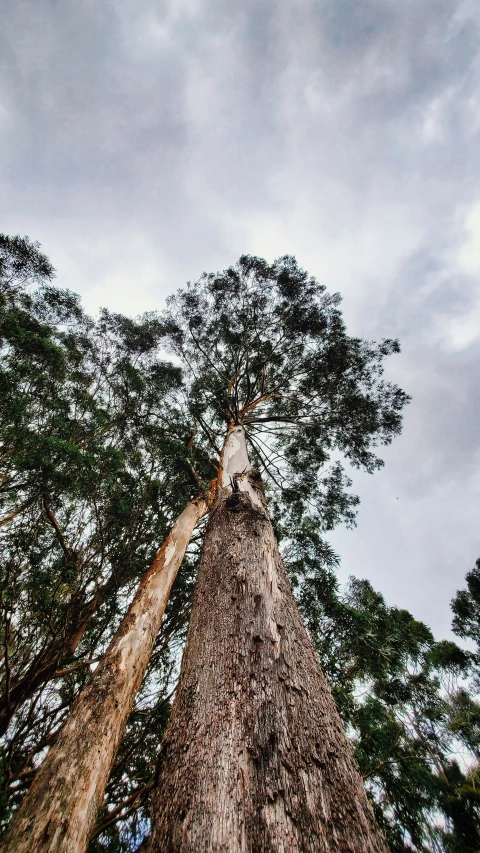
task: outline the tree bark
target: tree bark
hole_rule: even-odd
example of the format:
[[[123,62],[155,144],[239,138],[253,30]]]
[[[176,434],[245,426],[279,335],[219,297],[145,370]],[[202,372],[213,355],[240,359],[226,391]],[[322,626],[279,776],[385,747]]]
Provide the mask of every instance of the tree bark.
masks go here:
[[[56,742],[41,765],[27,794],[13,820],[0,850],[6,853],[84,853],[103,797],[113,761],[137,692],[141,684],[175,577],[196,524],[207,510],[207,502],[200,500],[189,503],[179,517],[144,578],[130,607],[91,681],[78,698]]]
[[[212,510],[206,534],[181,674],[170,721],[162,744],[152,808],[152,832],[148,853],[346,853],[386,853],[385,841],[379,831],[337,709],[300,616],[278,550],[256,473],[249,469],[242,427],[233,429],[227,445],[217,504]]]

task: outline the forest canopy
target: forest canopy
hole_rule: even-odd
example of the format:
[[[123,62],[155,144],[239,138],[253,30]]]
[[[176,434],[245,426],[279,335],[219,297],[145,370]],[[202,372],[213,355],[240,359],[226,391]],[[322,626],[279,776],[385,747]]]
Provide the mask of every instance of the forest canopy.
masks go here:
[[[134,320],[103,309],[96,320],[86,315],[77,296],[52,284],[54,269],[35,242],[1,235],[0,240],[0,541],[1,565],[0,826],[3,833],[77,698],[109,643],[139,581],[185,503],[207,493],[217,473],[222,436],[227,422],[244,424],[253,465],[262,473],[269,511],[300,610],[349,735],[378,820],[392,851],[477,851],[480,847],[479,781],[480,563],[467,576],[467,585],[453,600],[453,632],[468,645],[436,640],[428,627],[403,610],[391,605],[367,581],[353,578],[341,589],[334,573],[338,562],[326,535],[338,524],[355,525],[358,498],[350,492],[348,464],[372,472],[382,464],[378,449],[398,435],[407,394],[383,378],[384,360],[400,351],[397,340],[369,342],[348,336],[340,310],[340,296],[331,294],[287,255],[271,264],[246,256],[222,273],[204,275],[171,298],[164,313],[150,313]],[[145,678],[119,747],[89,851],[134,851],[148,832],[149,803],[158,751],[168,719],[187,627],[205,524],[198,525],[173,588]]]

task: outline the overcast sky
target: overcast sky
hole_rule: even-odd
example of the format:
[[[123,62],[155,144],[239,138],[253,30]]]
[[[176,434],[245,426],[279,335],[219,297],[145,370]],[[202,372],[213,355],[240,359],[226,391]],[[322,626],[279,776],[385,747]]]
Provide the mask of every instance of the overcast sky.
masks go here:
[[[130,314],[162,307],[166,296],[202,272],[224,268],[246,252],[272,259],[289,252],[332,291],[341,291],[349,332],[369,338],[399,336],[403,352],[389,361],[386,373],[412,395],[402,437],[385,453],[386,467],[374,476],[355,475],[355,486],[362,499],[356,531],[337,531],[331,538],[342,558],[341,579],[351,574],[369,578],[391,603],[407,607],[442,636],[449,632],[449,601],[480,554],[480,410],[479,387],[480,323],[480,7],[477,0],[236,0],[111,0],[3,0],[0,40],[0,231],[37,238],[57,269],[57,283],[81,293],[88,311],[104,306]]]

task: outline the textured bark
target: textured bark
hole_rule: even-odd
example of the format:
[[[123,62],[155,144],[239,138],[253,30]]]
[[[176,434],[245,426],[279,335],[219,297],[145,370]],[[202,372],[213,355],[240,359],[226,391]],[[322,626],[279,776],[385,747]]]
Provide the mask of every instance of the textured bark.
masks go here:
[[[387,847],[378,829],[334,701],[298,611],[254,473],[242,467],[232,470],[236,457],[228,462],[229,476],[222,477],[218,503],[211,513],[203,549],[190,625],[177,694],[160,753],[157,782],[153,800],[150,853],[317,853],[325,851],[360,853],[385,853]]]
[[[90,683],[79,696],[61,733],[39,769],[32,785],[14,818],[0,850],[4,853],[80,853],[85,851],[98,809],[101,804],[111,768],[133,702],[144,675],[175,576],[196,523],[208,509],[205,500],[189,503],[181,514],[145,576],[129,609]]]

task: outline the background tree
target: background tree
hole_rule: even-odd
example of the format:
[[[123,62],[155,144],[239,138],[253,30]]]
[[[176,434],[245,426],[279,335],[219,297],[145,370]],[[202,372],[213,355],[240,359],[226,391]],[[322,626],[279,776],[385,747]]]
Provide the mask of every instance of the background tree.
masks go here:
[[[461,851],[471,853],[479,848],[480,838],[479,800],[476,793],[479,740],[479,707],[470,683],[476,667],[474,656],[449,641],[435,642],[430,630],[404,610],[387,606],[382,596],[366,581],[351,579],[346,589],[340,592],[335,576],[317,561],[303,559],[303,565],[292,563],[300,605],[341,714],[355,746],[355,753],[374,804],[377,817],[392,851]]]
[[[476,651],[473,659],[475,663],[477,678],[480,664],[480,557],[476,562],[475,566],[466,576],[466,589],[458,591],[452,602],[452,608],[454,616],[452,627],[454,632],[463,639],[473,641],[476,645]]]
[[[2,751],[3,783],[10,796],[11,809],[33,777],[38,760],[52,742],[76,695],[111,637],[135,583],[153,557],[174,516],[190,497],[193,489],[185,427],[172,405],[172,395],[180,380],[179,370],[157,357],[163,328],[156,317],[146,316],[138,322],[103,311],[97,324],[84,314],[75,296],[47,285],[54,272],[46,258],[26,239],[1,237],[1,299],[0,310],[2,411],[0,425],[1,490],[2,614],[0,634],[3,650],[1,671],[3,690],[0,712],[4,732],[12,720]],[[184,592],[180,592],[179,606],[166,621],[162,656],[155,655],[161,672],[165,664],[165,638],[183,629],[182,603]]]

